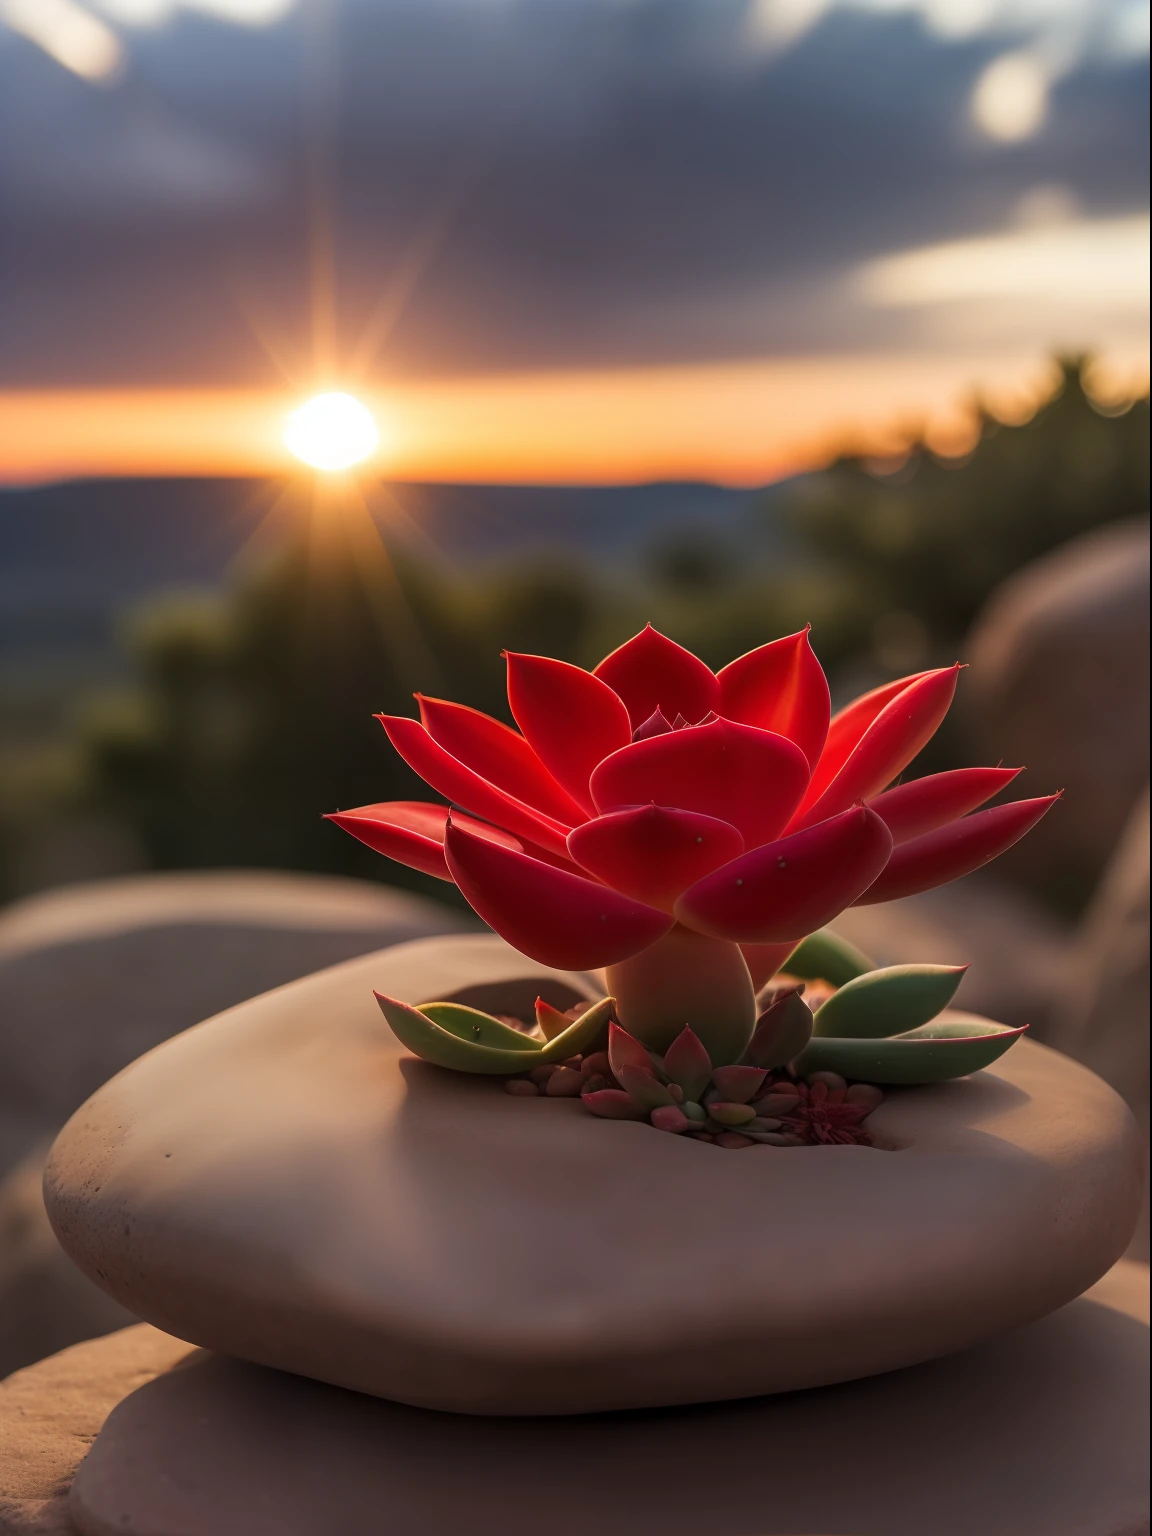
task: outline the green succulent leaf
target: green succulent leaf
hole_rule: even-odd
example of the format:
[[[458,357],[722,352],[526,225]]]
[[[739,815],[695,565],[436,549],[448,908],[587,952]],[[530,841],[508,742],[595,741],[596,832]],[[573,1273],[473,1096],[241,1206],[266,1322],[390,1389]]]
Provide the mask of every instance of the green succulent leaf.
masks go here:
[[[955,1015],[949,1020],[938,1020],[891,1039],[813,1038],[794,1066],[803,1076],[819,1071],[833,1071],[851,1080],[888,1085],[915,1085],[937,1083],[969,1075],[990,1065],[1010,1048],[1028,1027],[1012,1028],[967,1015]]]
[[[660,1083],[653,1074],[636,1067],[625,1066],[620,1068],[619,1079],[623,1088],[637,1105],[648,1111],[662,1107],[672,1106],[675,1102],[667,1087]]]
[[[615,998],[607,997],[592,1006],[566,1029],[553,1037],[544,1045],[540,1053],[542,1062],[561,1061],[577,1054],[584,1054],[605,1034],[615,1006]]]
[[[784,1066],[799,1054],[810,1038],[813,1030],[813,1014],[798,991],[791,991],[777,998],[759,1017],[752,1037],[743,1055],[742,1062],[761,1068],[770,1069]]]
[[[417,1008],[377,993],[377,1001],[386,1020],[401,1043],[421,1059],[452,1070],[476,1074],[505,1075],[526,1071],[541,1060],[540,1043],[479,1011],[451,1003],[430,1003]]]
[[[784,973],[808,980],[823,979],[838,987],[873,969],[873,961],[828,927],[808,936],[794,949],[780,968]]]
[[[518,1051],[540,1052],[541,1046],[538,1040],[479,1010],[456,1003],[429,1002],[418,1006],[418,1011],[442,1029],[464,1040],[483,1046]]]
[[[814,1013],[813,1038],[878,1038],[902,1034],[928,1022],[946,1008],[953,998],[967,967],[911,964],[870,971],[847,982]]]

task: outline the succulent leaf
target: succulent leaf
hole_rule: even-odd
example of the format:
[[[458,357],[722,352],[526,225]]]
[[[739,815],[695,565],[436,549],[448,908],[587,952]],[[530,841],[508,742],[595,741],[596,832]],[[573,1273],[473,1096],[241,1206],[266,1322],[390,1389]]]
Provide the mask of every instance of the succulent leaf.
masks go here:
[[[650,1116],[651,1123],[656,1129],[675,1134],[681,1134],[689,1128],[689,1121],[678,1106],[659,1106],[652,1110]]]
[[[953,699],[960,669],[958,665],[923,673],[884,705],[862,734],[838,773],[817,798],[811,788],[789,830],[800,830],[838,814],[860,799],[878,795],[910,763],[939,727]]]
[[[668,1088],[659,1082],[651,1071],[631,1066],[623,1066],[616,1074],[623,1088],[637,1105],[647,1111],[676,1104]]]
[[[373,804],[329,814],[325,818],[384,856],[450,883],[452,879],[445,860],[443,846],[449,807],[425,802],[395,801]],[[523,849],[521,839],[487,823],[457,813],[457,820],[479,835],[516,849]]]
[[[687,721],[694,723],[719,706],[721,689],[716,677],[706,665],[693,654],[648,625],[644,629],[616,649],[596,667],[593,675],[613,689],[628,709],[633,729],[643,726],[658,708],[669,721],[681,712]]]
[[[482,1011],[456,1003],[444,1002],[430,1002],[418,1006],[417,1010],[440,1028],[464,1040],[484,1046],[527,1052],[539,1059],[540,1042],[523,1032]]]
[[[672,928],[672,919],[665,913],[635,901],[595,881],[475,836],[449,819],[445,841],[445,858],[455,881],[476,912],[517,949],[540,963],[562,969],[582,970],[613,963],[647,947]]]
[[[581,1054],[600,1041],[608,1026],[615,1006],[615,998],[607,997],[594,1004],[576,1020],[569,1023],[567,1028],[549,1040],[541,1049],[541,1059],[545,1061],[563,1061],[570,1057]]]
[[[729,822],[697,813],[649,803],[617,811],[583,822],[568,837],[569,854],[581,867],[620,893],[670,911],[677,896],[701,877],[738,856],[744,849],[744,838]]]
[[[826,677],[810,645],[808,628],[798,633],[772,641],[736,659],[718,672],[724,717],[780,734],[798,743],[813,767],[818,761],[827,736],[830,717],[830,697]]]
[[[778,997],[760,1014],[751,1040],[744,1054],[744,1061],[755,1067],[770,1069],[784,1066],[801,1052],[812,1035],[813,1015],[799,991],[794,989]]]
[[[622,1068],[630,1067],[649,1073],[653,1071],[653,1062],[647,1050],[640,1042],[618,1025],[611,1023],[609,1027],[608,1054],[609,1062],[613,1074],[619,1079]]]
[[[587,784],[592,771],[604,757],[632,740],[628,711],[613,689],[580,667],[552,658],[507,652],[505,656],[507,667],[507,692],[511,712],[527,741],[560,786],[588,812],[594,810]]]
[[[829,928],[823,928],[807,936],[787,957],[779,969],[787,974],[805,979],[825,979],[838,987],[874,969],[874,962],[846,940]]]
[[[540,1060],[539,1043],[478,1011],[451,1004],[429,1004],[420,1009],[377,993],[377,1001],[389,1025],[401,1043],[421,1059],[452,1070],[487,1075],[508,1075],[525,1071]],[[427,1009],[433,1009],[454,1027],[450,1028],[431,1016]]]
[[[928,1022],[949,1005],[968,966],[902,965],[867,972],[845,984],[817,1010],[814,1016],[813,1036],[823,1038],[878,1038],[902,1034]]]
[[[817,929],[866,891],[884,868],[892,849],[892,837],[883,820],[861,804],[807,829],[757,846],[698,880],[679,897],[673,910],[681,922],[702,933],[742,944],[797,940]]]
[[[499,789],[554,820],[570,826],[583,818],[584,809],[563,790],[523,736],[495,719],[471,707],[417,693],[416,698],[422,722],[433,740],[452,756]]]
[[[565,838],[570,827],[538,811],[492,784],[454,757],[436,742],[421,722],[402,717],[378,715],[379,720],[396,750],[409,766],[445,799],[518,836],[561,856],[566,854]]]
[[[687,1101],[698,1101],[707,1086],[712,1074],[712,1065],[708,1052],[692,1029],[686,1026],[673,1042],[664,1057],[664,1070],[669,1079],[680,1087]]]
[[[756,1117],[756,1112],[748,1103],[714,1102],[707,1105],[710,1118],[723,1127],[737,1127],[753,1121]]]
[[[1028,832],[1061,797],[1057,794],[1004,804],[972,814],[909,841],[896,848],[885,870],[853,905],[869,905],[901,898],[940,886],[976,870],[1004,852]]]
[[[870,807],[885,820],[897,845],[936,830],[968,814],[998,793],[1016,778],[1022,769],[969,767],[944,772],[906,782],[884,792],[870,801]]]
[[[541,997],[537,997],[534,1006],[536,1021],[547,1042],[561,1034],[568,1028],[572,1021],[567,1015],[554,1007]]]
[[[626,1092],[618,1089],[605,1089],[582,1095],[582,1102],[589,1111],[602,1118],[642,1121],[648,1118],[647,1112],[638,1106]]]
[[[750,1065],[733,1065],[716,1068],[712,1080],[721,1100],[732,1103],[746,1104],[754,1098],[767,1075],[766,1070]]]
[[[846,1078],[880,1084],[914,1085],[944,1082],[981,1070],[1003,1055],[1028,1027],[1010,1028],[968,1016],[954,1021],[962,1033],[928,1034],[928,1030],[940,1031],[945,1021],[890,1039],[813,1038],[795,1065],[802,1074],[822,1070],[836,1071]]]
[[[746,847],[754,848],[779,835],[785,821],[803,794],[809,778],[808,761],[800,747],[782,736],[725,720],[719,720],[635,742],[606,757],[593,772],[589,786],[600,814],[653,802],[707,815],[729,823],[741,833]]]
[[[921,672],[896,679],[852,700],[832,718],[818,764],[815,769],[806,799],[811,804],[822,794],[842,769],[868,728],[886,706],[909,686],[928,674]]]

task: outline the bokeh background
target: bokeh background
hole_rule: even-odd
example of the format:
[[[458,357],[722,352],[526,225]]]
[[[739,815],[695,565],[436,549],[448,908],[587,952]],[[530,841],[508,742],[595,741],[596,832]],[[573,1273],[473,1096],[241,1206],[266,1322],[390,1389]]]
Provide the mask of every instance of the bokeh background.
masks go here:
[[[545,652],[590,665],[648,619],[714,664],[809,621],[838,700],[904,672],[969,661],[954,716],[919,766],[1025,762],[1024,794],[1066,789],[1065,801],[1019,851],[947,892],[847,915],[851,936],[881,959],[973,960],[966,1000],[1072,1050],[1111,1078],[1147,1122],[1148,3],[1129,0],[0,0],[0,903],[0,1173],[26,1155],[0,1196],[1,1369],[113,1322],[61,1267],[35,1194],[40,1142],[107,1075],[166,1034],[251,993],[376,944],[465,922],[450,889],[384,862],[321,820],[325,810],[426,793],[389,750],[372,712],[407,712],[416,688],[504,714],[501,649]],[[287,412],[320,389],[351,390],[374,411],[381,448],[353,474],[325,479],[291,459],[282,437]]]

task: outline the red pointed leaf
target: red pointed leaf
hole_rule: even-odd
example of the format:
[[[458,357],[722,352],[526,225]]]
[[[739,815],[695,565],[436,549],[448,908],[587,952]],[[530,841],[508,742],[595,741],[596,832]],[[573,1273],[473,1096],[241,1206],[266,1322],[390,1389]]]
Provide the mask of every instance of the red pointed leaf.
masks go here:
[[[544,1036],[545,1040],[550,1041],[565,1031],[573,1021],[568,1015],[555,1008],[539,995],[535,1001],[534,1009],[536,1022]]]
[[[761,1012],[745,1054],[746,1061],[771,1069],[783,1066],[796,1057],[812,1037],[813,1013],[804,1000],[800,986],[783,991]]]
[[[651,1073],[653,1069],[653,1062],[647,1050],[639,1041],[620,1026],[612,1022],[609,1026],[608,1053],[610,1067],[614,1075],[619,1076],[621,1069],[628,1068]]]
[[[878,794],[910,763],[939,727],[954,697],[960,666],[925,673],[884,705],[860,738],[838,774],[817,799],[811,786],[789,830],[798,830],[836,815],[858,800]]]
[[[609,756],[593,773],[590,786],[598,809],[603,812],[651,803],[699,812],[731,823],[742,833],[746,847],[753,848],[778,835],[801,798],[808,780],[808,763],[799,746],[781,736],[724,720],[638,741]]]
[[[569,827],[546,816],[492,784],[450,754],[433,739],[421,723],[404,717],[378,715],[379,719],[394,746],[404,760],[438,792],[456,804],[566,858],[566,837]]]
[[[867,905],[911,895],[942,885],[980,868],[1005,851],[1029,831],[1061,796],[1057,795],[1014,802],[975,813],[908,842],[895,851],[883,873],[853,904]]]
[[[736,857],[745,847],[741,834],[729,823],[700,813],[652,805],[614,812],[585,822],[569,835],[567,850],[576,863],[616,890],[669,911],[677,895],[707,873]]]
[[[582,1102],[588,1110],[599,1117],[623,1120],[646,1120],[649,1115],[635,1103],[626,1092],[618,1089],[604,1089],[595,1092],[582,1095]]]
[[[658,1081],[650,1065],[646,1070],[626,1065],[620,1067],[616,1074],[623,1088],[636,1103],[647,1112],[674,1103],[673,1096],[665,1086]]]
[[[425,802],[397,801],[379,803],[331,814],[325,817],[379,853],[396,861],[446,881],[452,880],[444,858],[443,841],[449,807]],[[458,816],[461,823],[478,835],[512,848],[521,849],[520,840],[500,829],[466,816]]]
[[[810,804],[824,792],[842,768],[868,727],[885,706],[909,686],[928,674],[921,672],[895,680],[856,698],[847,705],[832,718],[820,760],[813,773],[807,799]]]
[[[679,921],[704,934],[743,943],[797,940],[823,926],[868,889],[883,869],[893,846],[891,836],[882,820],[865,807],[858,807],[809,829],[751,851],[704,878],[680,897],[674,909]]]
[[[773,641],[736,659],[717,673],[721,688],[721,714],[728,719],[774,732],[798,743],[813,768],[817,764],[829,732],[830,698],[826,676],[810,645],[808,630]]]
[[[548,816],[571,826],[583,819],[584,811],[559,785],[524,738],[494,718],[466,706],[417,694],[422,722],[434,740],[449,753],[491,783]]]
[[[614,651],[595,668],[594,675],[610,686],[627,706],[633,728],[643,726],[658,708],[669,721],[680,713],[690,723],[697,723],[710,711],[720,709],[720,687],[714,673],[698,658],[648,625],[645,629]]]
[[[754,988],[758,990],[777,973],[780,967],[795,947],[794,941],[788,940],[779,943],[769,944],[743,944],[739,947],[751,973]]]
[[[885,820],[897,845],[934,830],[968,814],[1012,782],[1021,770],[1000,768],[968,768],[945,772],[911,781],[884,792],[868,802],[870,807]]]
[[[594,809],[588,786],[593,768],[606,756],[631,740],[632,727],[627,710],[611,688],[587,671],[559,660],[506,652],[508,698],[512,713],[524,736],[552,776],[588,813]]]
[[[577,970],[615,964],[648,947],[673,926],[669,915],[620,895],[602,885],[481,838],[450,819],[445,838],[446,863],[456,883],[477,914],[513,946],[544,965]]]
[[[665,1053],[664,1064],[666,1075],[683,1090],[685,1098],[697,1102],[707,1086],[712,1074],[712,1064],[708,1052],[691,1027],[685,1026]]]
[[[658,707],[648,719],[634,729],[632,733],[632,740],[641,740],[656,735],[665,734],[674,729],[673,725],[666,719]]]

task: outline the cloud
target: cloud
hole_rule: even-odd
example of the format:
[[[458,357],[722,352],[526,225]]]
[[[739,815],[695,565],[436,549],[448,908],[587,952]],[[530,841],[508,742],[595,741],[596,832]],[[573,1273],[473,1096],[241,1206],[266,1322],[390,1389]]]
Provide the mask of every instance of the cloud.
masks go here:
[[[1145,73],[1139,62],[1104,41],[1119,24],[1117,7],[1064,0],[1068,12],[1097,14],[1075,63],[1048,86],[1047,117],[1028,139],[997,143],[974,129],[970,108],[976,82],[1007,50],[1042,46],[1058,26],[1025,23],[1043,0],[987,6],[979,26],[937,6],[817,5],[785,49],[752,46],[745,6],[659,0],[348,0],[341,9],[334,153],[330,165],[342,351],[349,356],[374,324],[382,378],[525,368],[629,366],[920,343],[926,314],[865,302],[851,277],[871,261],[1001,231],[1029,188],[1061,183],[1091,220],[1117,218],[1146,206]],[[266,28],[230,26],[183,7],[164,25],[120,27],[129,64],[114,88],[95,91],[17,38],[0,34],[0,168],[6,236],[0,248],[0,383],[266,383],[307,365],[308,225],[315,215],[306,150],[321,125],[314,25],[303,9]]]
[[[1064,303],[1139,310],[1148,308],[1149,218],[1143,215],[1124,218],[1080,221],[1061,227],[1018,230],[995,236],[958,241],[891,256],[869,264],[861,274],[860,285],[865,300],[884,307],[918,307],[971,299],[1054,300]]]

